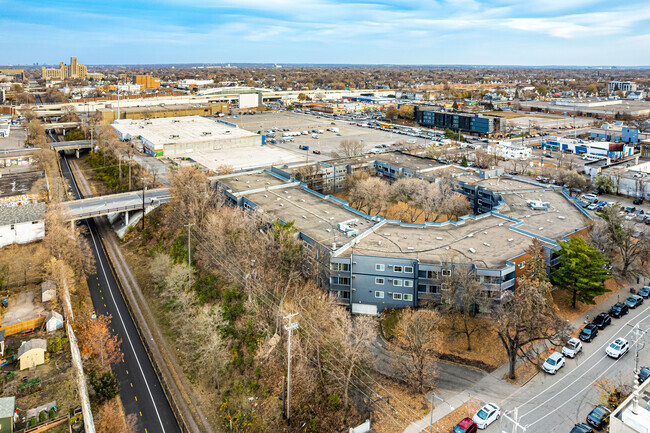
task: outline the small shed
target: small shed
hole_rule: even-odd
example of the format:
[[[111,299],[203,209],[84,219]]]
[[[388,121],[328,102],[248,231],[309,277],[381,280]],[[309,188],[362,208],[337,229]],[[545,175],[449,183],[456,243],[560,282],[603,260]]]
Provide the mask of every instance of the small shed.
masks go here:
[[[15,397],[4,397],[0,398],[0,432],[13,432],[14,424],[15,402]]]
[[[20,370],[23,370],[44,364],[45,360],[45,353],[47,349],[47,341],[43,339],[35,339],[22,343],[17,353],[17,358],[20,363]]]
[[[42,302],[44,303],[51,300],[56,298],[56,284],[51,280],[47,280],[41,284]]]
[[[47,316],[45,322],[46,332],[53,332],[63,327],[64,321],[62,315],[54,311],[50,311]]]

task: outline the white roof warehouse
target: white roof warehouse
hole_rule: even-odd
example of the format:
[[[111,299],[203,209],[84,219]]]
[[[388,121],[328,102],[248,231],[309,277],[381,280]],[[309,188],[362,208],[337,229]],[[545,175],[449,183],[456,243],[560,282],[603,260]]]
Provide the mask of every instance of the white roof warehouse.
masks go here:
[[[112,124],[122,140],[140,137],[149,153],[155,156],[167,156],[171,157],[188,156],[196,152],[209,152],[262,145],[262,135],[255,134],[237,127],[220,123],[200,116],[185,116],[181,117],[136,120],[132,119],[123,119],[117,120]]]

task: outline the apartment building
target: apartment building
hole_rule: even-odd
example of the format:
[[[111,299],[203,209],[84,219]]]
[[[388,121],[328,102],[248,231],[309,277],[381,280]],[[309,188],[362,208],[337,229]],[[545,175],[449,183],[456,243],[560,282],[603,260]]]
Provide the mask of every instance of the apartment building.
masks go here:
[[[476,113],[456,112],[449,112],[427,107],[416,107],[416,120],[419,125],[430,127],[455,130],[488,136],[499,133],[505,130],[505,119],[497,116],[490,116]]]
[[[299,236],[309,250],[314,250],[323,270],[318,278],[320,285],[356,313],[377,314],[387,308],[413,307],[432,301],[437,301],[453,273],[460,269],[471,270],[485,287],[491,303],[498,303],[505,292],[514,288],[517,279],[526,269],[527,249],[534,237],[543,242],[549,268],[557,264],[558,241],[582,232],[591,224],[589,214],[575,204],[570,196],[556,188],[506,177],[493,178],[486,173],[465,169],[465,173],[458,176],[458,191],[468,196],[475,212],[456,221],[415,224],[368,215],[350,207],[346,202],[333,196],[320,194],[277,170],[260,170],[212,178],[221,187],[232,204],[263,215],[271,220],[293,221]],[[427,175],[426,180],[435,181],[435,177]]]
[[[70,65],[66,65],[61,61],[58,69],[47,69],[44,67],[42,67],[42,78],[56,78],[60,79],[77,78],[84,79],[88,77],[87,67],[83,64],[79,64],[76,57],[71,57],[70,61]]]
[[[635,92],[637,89],[637,84],[633,82],[619,81],[610,81],[608,84],[608,88],[610,92],[614,92],[620,90],[628,92]]]

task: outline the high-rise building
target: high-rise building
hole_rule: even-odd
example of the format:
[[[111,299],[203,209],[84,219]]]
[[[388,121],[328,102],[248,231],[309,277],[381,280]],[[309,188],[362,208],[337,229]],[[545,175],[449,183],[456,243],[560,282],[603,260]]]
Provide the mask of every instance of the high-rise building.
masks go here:
[[[74,78],[87,78],[88,76],[87,68],[84,64],[79,64],[76,57],[71,57],[70,61],[70,65],[65,65],[62,61],[58,69],[47,69],[44,67],[42,67],[42,78],[57,78],[61,79]]]

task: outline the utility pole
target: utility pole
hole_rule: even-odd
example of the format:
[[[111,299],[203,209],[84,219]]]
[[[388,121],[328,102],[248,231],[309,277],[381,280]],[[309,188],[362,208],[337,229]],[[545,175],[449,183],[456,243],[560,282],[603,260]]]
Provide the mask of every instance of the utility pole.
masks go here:
[[[184,226],[188,228],[188,288],[191,288],[191,226],[195,225],[193,223],[188,223],[188,224]]]
[[[145,177],[141,178],[142,182],[142,213],[143,211],[142,220],[142,230],[144,230],[145,226],[145,193],[146,189],[145,184]]]
[[[288,425],[290,422],[290,405],[291,383],[291,362],[292,358],[291,349],[292,334],[294,330],[298,328],[299,324],[296,322],[294,322],[294,317],[299,313],[294,313],[282,318],[288,322],[284,327],[288,332],[288,344],[287,348],[288,354],[288,363],[287,386],[287,390],[286,411]]]

